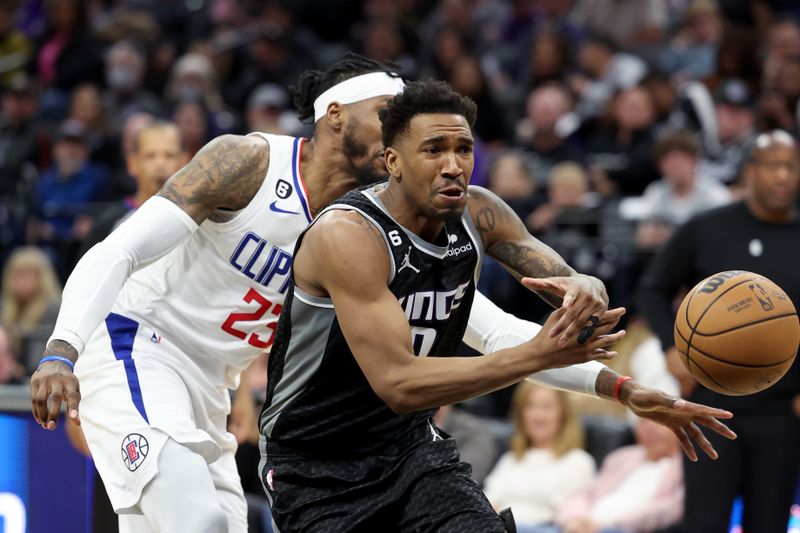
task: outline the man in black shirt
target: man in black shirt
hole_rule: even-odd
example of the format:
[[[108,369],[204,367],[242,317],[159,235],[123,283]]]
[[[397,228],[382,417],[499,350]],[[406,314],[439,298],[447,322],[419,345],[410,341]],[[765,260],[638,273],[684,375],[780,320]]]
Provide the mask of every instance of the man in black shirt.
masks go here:
[[[690,288],[705,277],[724,270],[741,269],[762,274],[781,286],[791,298],[796,308],[800,308],[800,225],[796,203],[800,182],[800,159],[794,139],[783,130],[759,135],[747,169],[748,195],[746,201],[710,211],[695,217],[681,227],[653,261],[643,279],[639,294],[640,309],[664,346],[670,370],[680,382],[684,398],[728,409],[736,414],[731,426],[740,437],[734,441],[709,437],[721,454],[718,462],[702,460],[696,464],[685,464],[686,500],[684,531],[691,533],[710,533],[727,531],[733,499],[740,493],[744,499],[744,531],[785,533],[800,462],[800,421],[791,406],[800,393],[800,363],[796,362],[780,382],[765,391],[742,397],[727,397],[711,391],[696,382],[680,361],[673,341],[674,303],[682,288]]]

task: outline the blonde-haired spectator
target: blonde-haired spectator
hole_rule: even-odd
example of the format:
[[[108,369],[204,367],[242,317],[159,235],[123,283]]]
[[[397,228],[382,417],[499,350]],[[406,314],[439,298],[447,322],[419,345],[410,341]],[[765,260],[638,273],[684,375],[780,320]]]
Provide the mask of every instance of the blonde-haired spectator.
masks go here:
[[[584,439],[583,430],[576,411],[567,393],[543,387],[527,382],[523,382],[516,387],[512,403],[511,416],[515,431],[510,444],[510,451],[504,454],[486,479],[485,494],[496,509],[512,506],[519,533],[534,533],[550,531],[558,509],[568,495],[588,485],[595,472],[594,459],[582,448]]]
[[[9,325],[17,328],[24,334],[40,327],[52,328],[57,316],[61,294],[61,287],[50,259],[37,247],[20,247],[12,253],[4,269],[2,279],[2,295],[0,301],[0,320]]]
[[[566,209],[575,209],[587,207],[590,203],[587,194],[589,190],[589,181],[587,173],[581,165],[575,162],[567,161],[553,166],[550,175],[548,186],[548,195],[549,201],[541,206],[528,217],[527,224],[530,230],[535,233],[544,233],[554,225],[559,215]]]

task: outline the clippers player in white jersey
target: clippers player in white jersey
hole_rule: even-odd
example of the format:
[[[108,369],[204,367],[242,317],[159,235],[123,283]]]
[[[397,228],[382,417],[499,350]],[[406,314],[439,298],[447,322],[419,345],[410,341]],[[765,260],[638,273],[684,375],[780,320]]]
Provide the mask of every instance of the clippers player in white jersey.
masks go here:
[[[538,335],[527,342],[480,357],[456,357],[454,353],[466,329],[484,251],[519,278],[541,275],[542,263],[568,277],[573,272],[560,258],[530,235],[517,215],[499,198],[482,188],[468,187],[474,163],[472,128],[476,113],[475,104],[440,81],[412,82],[380,112],[389,182],[347,194],[328,207],[298,239],[290,289],[270,359],[267,397],[260,420],[262,458],[261,475],[270,498],[274,523],[279,531],[332,532],[402,531],[499,533],[513,529],[511,518],[498,516],[460,459],[453,439],[435,428],[431,418],[439,406],[459,402],[512,384],[539,370],[582,360],[586,353],[604,354],[625,332],[610,333],[624,311],[621,307],[600,313],[587,339],[570,337],[565,345],[548,334],[566,311],[562,306],[551,315]],[[621,378],[613,395],[639,415],[656,419],[674,431],[691,457],[690,434],[712,457],[716,455],[696,423],[732,438],[731,431],[714,417],[730,418],[729,412],[662,396]]]
[[[67,282],[57,323],[41,364],[31,381],[33,416],[47,429],[55,429],[62,401],[66,402],[69,419],[82,425],[93,457],[120,520],[120,531],[246,531],[246,508],[234,462],[235,440],[225,429],[229,403],[228,388],[236,387],[238,373],[270,345],[288,285],[291,256],[296,238],[323,206],[354,187],[386,177],[377,111],[402,90],[402,82],[378,63],[350,54],[325,72],[307,72],[301,79],[295,97],[302,118],[315,117],[315,135],[309,140],[260,134],[220,137],[210,142],[129,219],[82,258]],[[550,331],[562,339],[577,333],[590,315],[602,313],[606,307],[605,291],[598,280],[570,272],[541,269],[539,276],[556,276],[533,288],[551,290],[565,297],[565,318]],[[483,308],[476,312],[464,340],[485,352],[530,338],[539,328],[501,312],[484,298],[477,299]],[[599,354],[583,353],[583,365],[540,373],[543,382],[609,398],[617,376],[595,361]]]

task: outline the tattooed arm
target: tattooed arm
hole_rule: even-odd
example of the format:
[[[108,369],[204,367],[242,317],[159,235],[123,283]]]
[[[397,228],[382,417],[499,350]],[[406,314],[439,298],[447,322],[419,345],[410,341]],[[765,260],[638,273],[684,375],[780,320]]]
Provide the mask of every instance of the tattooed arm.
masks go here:
[[[78,263],[67,281],[55,329],[49,340],[44,354],[49,359],[42,363],[32,377],[30,385],[34,416],[46,428],[55,429],[62,399],[67,399],[70,417],[78,423],[78,405],[80,398],[77,380],[70,370],[92,333],[109,313],[119,292],[130,275],[138,269],[160,258],[189,238],[199,225],[217,209],[239,210],[249,203],[263,182],[269,161],[269,148],[264,139],[226,135],[212,141],[202,148],[190,162],[170,179],[159,194],[146,202],[125,222],[103,241],[90,249]]]
[[[599,279],[578,273],[572,268],[553,250],[530,234],[521,220],[500,198],[483,188],[473,186],[469,188],[467,205],[472,219],[481,236],[488,255],[494,258],[527,287],[535,291],[553,307],[565,307],[567,311],[551,333],[552,337],[561,334],[560,343],[565,343],[570,336],[576,335],[587,323],[591,316],[600,316],[608,307],[608,298],[604,285]]]
[[[252,199],[265,178],[269,162],[269,146],[262,138],[247,136],[223,135],[211,141],[198,152],[191,161],[168,180],[158,195],[170,200],[188,214],[198,225],[218,209],[237,210],[244,208]]]

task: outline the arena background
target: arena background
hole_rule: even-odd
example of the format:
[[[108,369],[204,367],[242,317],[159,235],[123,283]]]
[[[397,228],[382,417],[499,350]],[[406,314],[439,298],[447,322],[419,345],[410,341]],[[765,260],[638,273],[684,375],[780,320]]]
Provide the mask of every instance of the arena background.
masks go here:
[[[629,342],[612,365],[626,373],[638,344],[652,337],[637,312],[634,295],[639,278],[653,254],[688,216],[742,197],[744,164],[757,132],[780,128],[797,135],[800,125],[800,3],[788,0],[337,0],[1,0],[0,5],[0,265],[4,275],[0,292],[0,397],[0,533],[109,531],[108,517],[101,516],[102,496],[91,461],[73,448],[61,424],[56,432],[42,431],[31,418],[27,384],[55,319],[60,289],[105,214],[131,204],[137,187],[125,166],[135,132],[154,117],[176,122],[189,156],[216,135],[257,130],[307,136],[311,127],[296,120],[288,88],[306,68],[324,68],[348,50],[395,63],[406,79],[438,78],[477,101],[478,107],[475,183],[490,187],[517,211],[535,235],[552,246],[579,270],[604,279],[614,304],[628,307]],[[656,143],[674,133],[687,134],[697,146],[697,167],[691,178],[704,191],[689,208],[664,209],[647,186],[662,178]],[[597,460],[632,437],[624,412],[604,402],[579,399],[589,450]],[[496,266],[486,264],[480,288],[498,304],[524,318],[540,321],[548,310]],[[508,416],[510,391],[503,391],[458,407],[477,418],[502,451],[511,432]],[[243,483],[258,501],[250,435],[241,435]],[[262,375],[248,384],[256,406],[264,393]],[[794,506],[790,531],[800,532],[800,506]],[[737,530],[740,507],[732,509],[731,530]],[[40,251],[14,263],[19,251]]]

